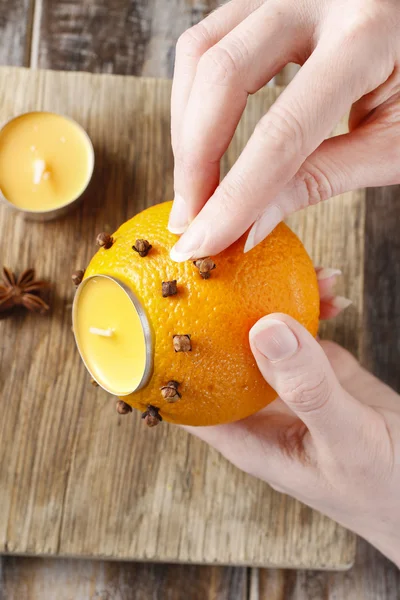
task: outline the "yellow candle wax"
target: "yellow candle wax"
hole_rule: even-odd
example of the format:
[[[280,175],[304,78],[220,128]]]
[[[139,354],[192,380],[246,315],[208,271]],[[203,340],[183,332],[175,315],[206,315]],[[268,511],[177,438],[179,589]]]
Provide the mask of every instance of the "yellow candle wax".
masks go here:
[[[32,112],[17,117],[5,125],[0,132],[0,189],[5,199],[19,209],[32,212],[45,212],[66,206],[81,195],[89,183],[94,168],[94,156],[92,144],[85,131],[73,120],[53,113],[43,112]]]
[[[127,395],[143,385],[149,373],[151,356],[150,349],[150,336],[147,321],[132,293],[115,279],[102,275],[98,275],[83,281],[76,294],[73,310],[73,325],[76,342],[84,363],[94,379],[107,391],[118,396]]]

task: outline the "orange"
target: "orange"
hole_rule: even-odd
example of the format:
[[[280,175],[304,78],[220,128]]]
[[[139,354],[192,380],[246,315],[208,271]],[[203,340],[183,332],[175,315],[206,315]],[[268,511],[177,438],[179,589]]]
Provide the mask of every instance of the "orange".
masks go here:
[[[118,278],[133,289],[146,311],[154,335],[154,366],[152,376],[145,387],[122,400],[144,412],[149,404],[159,408],[162,419],[175,423],[204,426],[225,423],[241,419],[261,409],[275,398],[276,394],[260,374],[250,348],[248,336],[250,328],[262,317],[270,313],[279,312],[291,315],[315,335],[318,327],[319,311],[319,297],[315,269],[301,242],[285,224],[281,224],[261,243],[247,254],[243,253],[245,236],[214,258],[216,266],[209,279],[202,279],[193,261],[177,264],[170,259],[169,253],[178,238],[166,229],[172,203],[168,202],[149,208],[122,225],[114,235],[115,242],[109,250],[100,249],[91,261],[85,275],[106,274]],[[181,397],[176,403],[168,403],[159,390],[170,380],[178,381]],[[173,335],[190,335],[192,350],[188,352],[174,352]],[[131,249],[137,238],[148,240],[153,247],[146,257],[141,257]],[[177,279],[178,291],[176,295],[163,298],[161,292],[162,282]]]

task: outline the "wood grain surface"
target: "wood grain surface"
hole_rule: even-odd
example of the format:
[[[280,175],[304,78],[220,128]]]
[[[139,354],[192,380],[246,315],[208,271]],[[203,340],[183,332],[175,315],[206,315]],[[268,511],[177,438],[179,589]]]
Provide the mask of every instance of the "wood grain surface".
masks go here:
[[[150,600],[244,600],[398,600],[400,596],[400,571],[366,543],[360,543],[355,566],[347,572],[332,572],[301,570],[229,568],[181,565],[165,565],[102,561],[7,557],[3,558],[3,577],[0,570],[0,600]]]
[[[172,77],[176,42],[180,34],[203,17],[220,3],[215,0],[112,0],[93,0],[89,3],[78,0],[35,0],[40,6],[38,27],[40,32],[34,50],[38,67],[71,70],[79,70],[127,75],[139,75],[165,77]]]
[[[131,418],[117,418],[112,398],[88,385],[88,377],[76,351],[71,332],[70,306],[74,295],[69,276],[75,268],[86,264],[95,249],[93,242],[99,230],[115,230],[119,223],[143,208],[172,196],[172,158],[169,146],[169,82],[160,80],[6,69],[0,70],[1,120],[31,109],[53,110],[75,117],[88,131],[94,143],[97,158],[94,180],[86,201],[66,219],[42,224],[27,222],[3,207],[0,213],[2,228],[0,251],[4,262],[15,270],[34,265],[41,276],[53,281],[52,312],[48,319],[23,314],[1,322],[0,374],[3,398],[8,398],[0,425],[0,547],[7,553],[54,554],[208,563],[333,568],[349,567],[354,555],[354,536],[329,520],[241,472],[200,441],[167,424],[155,432],[144,428],[136,411]],[[330,326],[331,331],[343,331],[342,341],[355,350],[361,320],[364,194],[348,194],[290,219],[318,264],[328,264],[344,269],[346,294],[354,299],[355,307]],[[262,112],[274,101],[279,91],[269,87],[252,98],[223,165],[228,169],[244,145]],[[357,258],[346,265],[347,250]],[[347,241],[346,250],[338,242],[344,234]]]
[[[398,366],[400,357],[400,205],[400,186],[367,190],[365,245],[365,277],[367,288],[364,298],[364,310],[363,337],[361,351],[363,364],[400,393],[400,370]]]
[[[344,573],[329,573],[310,571],[288,571],[259,569],[257,581],[252,584],[253,594],[249,600],[387,600],[400,600],[400,571],[394,568],[393,564],[388,561],[378,553],[369,545],[361,541],[358,547],[357,557],[355,565],[352,569]]]
[[[0,578],[0,600],[155,600],[247,600],[247,569],[241,568],[202,567],[189,565],[169,565],[77,560],[6,557],[4,561],[2,588]],[[3,588],[4,599],[1,595]]]
[[[204,597],[225,600],[229,577],[236,583],[239,579],[247,590],[246,598],[253,600],[266,600],[283,599],[304,596],[305,590],[316,600],[340,600],[344,598],[353,600],[400,600],[399,570],[365,542],[359,540],[355,567],[346,573],[329,573],[274,569],[263,570],[217,567],[218,581],[225,582],[216,589],[208,567],[191,567],[190,578],[192,589],[186,596],[181,595],[182,579],[176,576],[176,566],[121,563],[102,563],[78,560],[73,562],[74,573],[67,569],[65,562],[51,559],[0,558],[0,599],[45,600],[65,596],[72,599],[100,598],[109,600],[120,597],[113,587],[116,578],[126,580],[134,570],[136,581],[146,581],[147,596],[155,600],[193,598],[196,589],[204,590]],[[400,331],[399,314],[399,283],[400,247],[398,243],[398,233],[400,225],[399,188],[368,190],[366,213],[364,300],[364,322],[361,334],[361,354],[365,365],[400,390],[398,363]],[[65,17],[61,25],[47,17],[47,27],[42,27],[42,1],[0,0],[0,64],[38,65],[40,53],[42,66],[74,70],[85,67],[79,52],[63,52],[62,61],[52,31],[56,30],[63,36],[63,26],[77,14],[76,2],[69,0],[64,6]],[[156,26],[151,22],[151,36],[147,47],[148,57],[141,70],[136,65],[135,56],[141,56],[136,50],[142,39],[132,36],[131,73],[142,74],[146,66],[148,74],[156,76],[170,75],[174,50],[173,43],[187,26],[201,19],[209,7],[207,1],[194,4],[191,0],[176,2],[168,0],[169,12],[161,11],[165,18]],[[94,51],[99,28],[104,29],[104,23],[109,17],[106,9],[96,23],[91,18],[91,10],[86,10],[79,24],[84,36],[90,37],[92,44],[87,45],[86,52],[92,56],[90,70],[109,71],[117,67],[116,60],[111,64],[106,60],[101,47]],[[123,600],[141,598],[140,585],[124,590]],[[294,68],[290,67],[276,80],[283,84],[288,83],[287,73],[291,77]],[[166,595],[159,581],[166,581],[160,572],[171,575]],[[92,574],[92,595],[87,591],[87,572]],[[31,17],[36,4],[34,29]],[[54,52],[41,49],[50,47],[50,38]],[[158,14],[152,11],[153,20],[157,22]],[[116,3],[104,0],[105,6]],[[72,574],[66,580],[65,573]],[[65,590],[72,591],[68,597]]]
[[[4,65],[29,66],[30,62],[31,34],[33,23],[33,4],[31,0],[0,0],[0,65]]]

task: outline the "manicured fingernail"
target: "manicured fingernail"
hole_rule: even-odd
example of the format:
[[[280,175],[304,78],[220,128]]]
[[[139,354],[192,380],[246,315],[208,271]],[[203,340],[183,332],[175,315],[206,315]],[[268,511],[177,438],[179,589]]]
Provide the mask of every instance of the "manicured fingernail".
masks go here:
[[[334,276],[340,276],[342,273],[342,271],[338,269],[330,268],[326,268],[325,267],[318,269],[316,272],[318,281],[324,280]]]
[[[171,259],[177,262],[183,262],[195,257],[196,253],[200,248],[205,238],[205,231],[203,225],[199,223],[197,223],[187,230],[170,251],[170,255]]]
[[[254,223],[248,235],[244,248],[244,254],[251,250],[269,235],[274,228],[282,221],[283,217],[281,209],[277,205],[272,205],[267,207],[265,211],[261,215]]]
[[[336,296],[330,300],[330,304],[340,312],[344,310],[349,307],[352,303],[352,300],[342,296]]]
[[[188,226],[188,210],[187,205],[184,199],[180,195],[176,194],[174,200],[170,214],[169,219],[168,228],[171,233],[177,234],[181,234],[185,232]]]
[[[271,361],[275,362],[292,357],[296,352],[298,348],[298,341],[296,337],[290,329],[284,322],[270,318],[262,320],[255,324],[251,331],[251,338],[254,345],[261,354]]]

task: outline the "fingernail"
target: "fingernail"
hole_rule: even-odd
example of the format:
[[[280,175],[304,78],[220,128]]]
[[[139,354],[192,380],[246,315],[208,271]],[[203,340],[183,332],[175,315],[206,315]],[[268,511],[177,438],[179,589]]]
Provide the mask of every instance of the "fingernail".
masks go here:
[[[194,257],[194,256],[203,243],[205,236],[205,231],[203,225],[199,223],[197,223],[187,230],[170,251],[170,255],[171,259],[177,262],[183,262]]]
[[[342,311],[349,307],[352,303],[352,300],[342,296],[336,296],[330,300],[330,304],[335,308],[340,311]]]
[[[172,207],[169,218],[168,228],[171,233],[177,234],[181,234],[187,230],[188,224],[188,210],[187,205],[185,201],[181,196],[177,194],[174,199]]]
[[[272,231],[283,219],[283,215],[281,209],[275,205],[270,205],[265,210],[255,222],[252,227],[248,235],[244,248],[244,254],[251,250],[269,235]]]
[[[330,268],[326,268],[325,267],[318,269],[316,272],[318,281],[324,280],[334,276],[337,276],[342,275],[342,271],[338,269]]]
[[[255,324],[251,331],[251,338],[254,345],[261,354],[271,361],[275,362],[292,357],[298,349],[298,341],[296,337],[287,325],[281,321],[270,318],[262,320]]]

